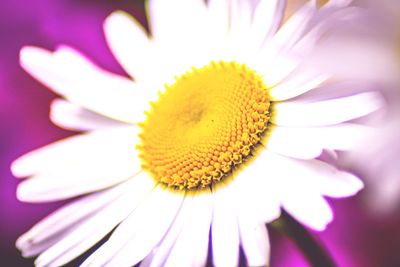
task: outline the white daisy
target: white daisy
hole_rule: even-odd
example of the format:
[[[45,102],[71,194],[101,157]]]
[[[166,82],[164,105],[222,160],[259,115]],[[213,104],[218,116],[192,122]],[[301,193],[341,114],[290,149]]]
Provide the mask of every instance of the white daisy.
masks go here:
[[[334,21],[346,19],[353,10],[346,8],[350,1],[332,0],[318,11],[314,0],[305,4],[281,27],[281,22],[285,8],[285,0],[262,0],[255,4],[247,1],[209,0],[207,4],[200,0],[149,0],[147,6],[151,36],[134,19],[122,12],[113,13],[106,20],[104,26],[107,41],[113,53],[133,80],[103,70],[71,48],[63,46],[52,52],[33,47],[25,47],[21,52],[21,64],[26,71],[67,100],[55,100],[51,108],[51,120],[61,127],[87,132],[49,145],[24,155],[13,163],[12,170],[16,177],[31,177],[20,183],[17,194],[20,201],[43,202],[75,198],[71,202],[40,222],[18,239],[17,246],[25,256],[39,255],[35,263],[39,266],[58,266],[66,263],[83,253],[115,228],[108,240],[84,262],[82,266],[131,266],[141,262],[141,266],[204,266],[210,245],[215,266],[238,266],[239,246],[243,249],[248,265],[257,266],[269,264],[269,242],[265,224],[279,217],[281,207],[301,222],[316,230],[323,230],[332,219],[333,213],[324,197],[344,197],[353,195],[362,188],[362,183],[352,174],[339,170],[317,158],[325,151],[348,150],[364,136],[365,127],[347,122],[375,111],[382,104],[379,95],[373,92],[354,93],[350,87],[348,96],[336,98],[323,93],[344,84],[327,83],[328,75],[307,65],[307,57],[322,35]]]

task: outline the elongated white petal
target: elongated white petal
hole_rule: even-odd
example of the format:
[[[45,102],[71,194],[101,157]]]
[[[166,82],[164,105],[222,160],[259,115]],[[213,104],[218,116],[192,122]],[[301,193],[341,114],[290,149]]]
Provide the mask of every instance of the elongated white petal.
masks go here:
[[[291,18],[286,22],[271,40],[273,46],[279,47],[284,50],[290,49],[299,39],[304,33],[310,21],[317,10],[316,5],[314,1],[310,1],[293,14]]]
[[[261,45],[264,41],[268,40],[275,34],[279,27],[282,21],[286,5],[286,0],[261,0],[258,4],[254,11],[252,23],[251,32],[252,42]]]
[[[102,168],[97,170],[79,169],[58,174],[53,174],[49,175],[43,174],[36,175],[32,178],[20,183],[17,190],[17,198],[22,201],[35,203],[56,201],[70,198],[103,189],[128,179],[140,171],[138,170],[132,172],[128,164],[125,166],[119,166],[120,168],[116,170],[117,165],[111,166],[111,168],[106,169]]]
[[[77,227],[67,236],[41,254],[34,263],[38,266],[58,266],[63,265],[82,253],[92,246],[102,238],[109,232],[119,223],[125,219],[141,202],[145,196],[147,196],[153,188],[152,184],[149,188],[147,185],[143,186],[138,185],[136,190],[131,190],[113,202]]]
[[[363,188],[363,183],[357,177],[350,173],[336,169],[336,168],[324,162],[317,160],[312,160],[308,161],[302,161],[298,162],[299,166],[301,164],[305,170],[303,171],[304,175],[302,175],[304,182],[308,184],[308,187],[314,188],[323,195],[331,197],[348,197],[354,195],[358,192]]]
[[[109,160],[113,162],[114,155],[118,155],[122,159],[126,156],[130,158],[137,157],[137,152],[133,148],[138,144],[139,140],[138,136],[139,130],[137,126],[121,127],[101,130],[74,136],[58,141],[30,152],[15,160],[12,164],[11,169],[14,176],[19,177],[26,177],[38,173],[61,172],[65,169],[75,166],[80,166],[92,162],[97,163]]]
[[[238,218],[240,234],[241,244],[245,254],[248,266],[266,266],[269,264],[270,252],[270,247],[268,234],[267,229],[265,224],[256,221],[250,217],[245,214],[241,214]]]
[[[308,128],[290,127],[275,127],[271,130],[270,135],[265,142],[265,144],[269,150],[288,156],[303,159],[309,159],[321,155],[322,149],[349,150],[358,148],[363,144],[371,137],[375,130],[361,125],[345,123],[324,127],[312,127]]]
[[[49,239],[62,233],[77,224],[82,223],[84,219],[91,216],[123,194],[131,189],[135,190],[132,186],[139,187],[154,181],[146,179],[139,175],[115,187],[80,198],[62,207],[43,219],[17,240],[16,244],[18,248],[24,252],[28,251],[39,244],[44,243]],[[60,240],[55,239],[54,243]],[[45,249],[51,246],[50,245],[49,244]]]
[[[107,42],[113,54],[126,71],[136,80],[141,81],[141,77],[149,75],[150,70],[148,66],[152,65],[151,56],[151,48],[152,44],[148,38],[146,31],[139,22],[128,14],[122,11],[116,11],[106,18],[104,25],[104,30]]]
[[[279,101],[290,99],[316,88],[328,79],[328,76],[316,71],[312,73],[302,72],[295,77],[291,78],[287,77],[287,81],[281,83],[275,86],[270,89],[270,95],[274,100]]]
[[[289,19],[273,37],[270,41],[265,43],[252,65],[261,73],[268,87],[276,86],[279,83],[304,61],[306,53],[298,53],[300,47],[295,47],[304,34],[316,10],[315,3],[308,2]],[[312,49],[313,46],[310,38],[306,38],[307,42]],[[303,44],[299,44],[298,46],[304,46],[304,41]]]
[[[32,47],[25,47],[21,50],[20,57],[21,66],[35,78],[53,90],[57,93],[62,95],[71,101],[93,111],[117,120],[132,123],[141,122],[145,117],[143,113],[148,107],[148,99],[145,92],[140,91],[138,87],[131,81],[123,77],[111,73],[101,69],[87,59],[71,48],[63,46],[53,53],[43,49]]]
[[[101,131],[70,138],[29,153],[16,160],[12,165],[12,169],[15,174],[21,176],[33,175],[34,176],[19,184],[17,194],[19,198],[24,201],[34,202],[53,201],[72,197],[105,188],[123,181],[133,176],[141,170],[140,163],[135,146],[138,140],[137,133],[137,129],[124,127]]]
[[[249,165],[244,167],[231,183],[230,186],[234,189],[234,194],[238,196],[242,195],[246,197],[240,199],[236,205],[238,209],[246,210],[251,216],[253,218],[259,222],[268,223],[279,217],[280,211],[279,192],[276,190],[277,186],[275,183],[274,171],[270,166],[275,164],[270,159],[270,153],[268,150],[259,148],[262,151],[258,151],[254,158]],[[253,207],[250,209],[247,207]]]
[[[170,252],[183,228],[186,221],[192,215],[193,211],[193,196],[186,196],[179,212],[172,225],[165,235],[164,237],[148,256],[141,262],[140,267],[153,267],[164,266],[166,260],[169,256]]]
[[[374,85],[366,82],[354,81],[344,81],[342,82],[328,83],[318,87],[318,90],[311,90],[303,94],[296,97],[296,103],[310,103],[328,100],[337,98],[341,98],[359,94],[364,93],[369,91],[373,91]]]
[[[214,30],[219,36],[226,37],[229,31],[229,24],[230,20],[229,11],[229,1],[231,0],[210,0],[207,5],[208,11],[208,16],[210,20],[214,26]]]
[[[70,102],[61,99],[57,99],[52,102],[50,110],[50,118],[52,122],[58,126],[68,130],[87,131],[98,130],[113,127],[119,127],[127,125],[121,122],[107,118]]]
[[[113,266],[133,266],[150,253],[150,252],[162,238],[176,215],[183,200],[183,196],[178,197],[169,195],[169,200],[162,204],[158,203],[161,206],[159,210],[153,210],[154,217],[153,215],[145,221],[142,230],[129,240],[127,244],[106,264]],[[169,194],[169,192],[165,193]]]
[[[326,228],[327,224],[333,220],[333,213],[330,207],[324,198],[320,195],[313,192],[308,192],[305,190],[291,190],[291,191],[286,193],[286,194],[282,200],[282,205],[285,210],[292,215],[295,219],[304,224],[316,230],[322,231]]]
[[[302,223],[316,230],[323,230],[326,226],[333,218],[333,214],[331,209],[322,195],[340,197],[351,196],[358,192],[362,187],[362,183],[355,177],[351,174],[339,170],[324,162],[317,160],[301,160],[286,158],[281,156],[270,154],[270,172],[274,177],[275,190],[279,191],[282,207]]]
[[[306,127],[330,125],[347,121],[364,116],[373,112],[380,108],[384,104],[380,94],[375,92],[367,92],[352,96],[329,100],[306,104],[293,102],[288,102],[276,103],[273,107],[271,122],[283,126]]]
[[[81,266],[100,266],[104,265],[119,266],[133,266],[146,257],[162,238],[172,223],[182,203],[184,195],[172,194],[164,189],[157,187],[147,199],[119,226],[111,236],[109,240],[85,261]]]
[[[271,166],[271,172],[276,172],[276,177],[283,177],[276,181],[282,183],[281,186],[278,182],[276,185],[286,191],[287,184],[291,184],[290,188],[301,191],[304,190],[332,197],[346,197],[354,195],[363,188],[362,182],[352,174],[338,169],[327,163],[320,160],[304,160],[288,158],[276,155],[274,155],[271,161],[276,163]],[[278,173],[279,168],[283,169]],[[284,195],[285,191],[280,193]]]
[[[213,262],[214,266],[237,266],[239,259],[239,232],[237,219],[235,206],[236,198],[235,191],[229,190],[232,188],[226,187],[220,187],[214,194],[214,205],[211,237],[212,235],[212,244]]]
[[[177,266],[205,266],[207,257],[208,241],[211,221],[212,219],[212,199],[211,192],[202,192],[194,197],[193,210],[192,214],[185,223],[184,227],[170,253],[169,257],[167,258],[164,266],[172,267]]]
[[[253,9],[251,1],[231,0],[230,3],[230,14],[229,33],[230,39],[231,37],[232,42],[240,42],[240,38],[244,38],[248,35],[252,19],[252,15]]]
[[[202,36],[206,33],[203,31],[205,23],[204,18],[206,7],[204,2],[200,0],[189,1],[179,0],[164,1],[160,0],[150,0],[148,3],[148,13],[150,21],[150,27],[153,38],[157,41],[164,43],[172,43],[182,48],[183,43],[192,42]],[[182,39],[179,35],[185,34],[186,38]]]
[[[293,128],[273,127],[269,133],[267,140],[264,141],[264,144],[267,148],[269,150],[280,154],[286,156],[303,159],[310,159],[318,157],[322,152],[323,147],[317,142],[313,142],[315,141],[310,138],[305,140],[300,135],[296,135],[297,131],[295,129],[297,128]],[[302,129],[309,129],[307,128],[299,128]],[[305,141],[310,140],[310,142]]]

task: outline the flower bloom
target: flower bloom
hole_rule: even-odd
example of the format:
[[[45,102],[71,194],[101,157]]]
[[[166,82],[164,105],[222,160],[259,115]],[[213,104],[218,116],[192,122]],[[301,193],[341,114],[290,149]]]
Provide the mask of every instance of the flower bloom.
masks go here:
[[[21,201],[40,202],[74,199],[39,223],[18,239],[17,246],[25,256],[39,255],[35,263],[39,266],[58,266],[66,263],[83,253],[112,231],[111,237],[84,262],[82,266],[131,266],[141,262],[141,266],[205,266],[210,243],[213,263],[217,266],[237,266],[241,246],[249,266],[267,265],[269,260],[269,242],[265,224],[279,217],[281,207],[305,225],[322,231],[334,216],[324,197],[345,197],[353,195],[362,188],[362,183],[352,174],[339,170],[323,161],[321,155],[335,154],[334,150],[350,150],[366,134],[367,128],[348,121],[370,114],[381,106],[380,95],[374,92],[355,93],[350,87],[347,95],[335,97],[332,91],[345,85],[331,81],[328,73],[313,68],[306,60],[318,41],[335,20],[345,20],[352,10],[346,8],[350,1],[331,0],[319,11],[314,0],[299,9],[285,24],[281,25],[286,1],[263,0],[254,5],[249,1],[199,0],[147,1],[151,36],[134,19],[122,12],[115,12],[106,19],[104,26],[107,41],[113,53],[131,78],[116,75],[98,67],[72,48],[63,46],[52,52],[40,48],[26,47],[21,51],[21,65],[30,74],[64,98],[53,101],[50,116],[53,122],[61,127],[85,132],[28,153],[12,163],[12,171],[16,177],[30,177],[19,184],[17,195]]]

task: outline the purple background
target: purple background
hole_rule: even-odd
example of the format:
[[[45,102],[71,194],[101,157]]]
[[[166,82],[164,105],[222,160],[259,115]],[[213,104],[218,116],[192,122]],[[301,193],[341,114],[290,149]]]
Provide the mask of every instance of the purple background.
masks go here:
[[[60,205],[59,203],[41,205],[20,203],[15,199],[15,191],[18,181],[10,174],[9,167],[12,160],[30,150],[67,136],[73,133],[58,128],[50,123],[48,116],[50,101],[56,97],[23,71],[18,65],[18,52],[23,45],[34,45],[52,49],[61,44],[72,45],[87,55],[102,67],[115,72],[123,74],[122,70],[112,56],[106,45],[102,31],[103,19],[114,10],[121,9],[128,11],[145,24],[143,2],[131,0],[57,0],[26,0],[22,1],[2,0],[0,4],[0,210],[0,252],[1,266],[33,266],[33,260],[22,258],[14,246],[15,239],[40,219]],[[385,217],[374,215],[363,202],[363,193],[352,199],[331,201],[335,211],[335,220],[326,231],[316,235],[327,247],[340,266],[387,267],[400,266],[400,216],[398,212]],[[308,266],[306,261],[291,241],[275,230],[271,232],[272,251],[272,266]]]

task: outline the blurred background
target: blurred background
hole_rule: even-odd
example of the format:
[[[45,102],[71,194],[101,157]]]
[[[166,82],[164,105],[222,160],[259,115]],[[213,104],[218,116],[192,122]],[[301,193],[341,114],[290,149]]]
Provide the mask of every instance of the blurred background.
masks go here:
[[[34,45],[52,50],[60,44],[66,44],[77,48],[102,67],[122,75],[126,75],[112,56],[106,45],[102,30],[103,20],[114,10],[121,9],[130,13],[147,27],[143,0],[26,0],[22,1],[0,0],[0,7],[0,260],[0,266],[33,266],[33,259],[22,259],[14,244],[17,237],[47,214],[59,207],[63,203],[54,203],[42,205],[17,202],[15,192],[18,181],[11,174],[9,168],[11,162],[19,156],[33,149],[76,133],[58,128],[50,123],[48,116],[50,101],[56,97],[23,71],[19,65],[18,58],[19,50],[26,45]],[[369,6],[371,14],[367,19],[375,27],[366,27],[360,36],[339,45],[344,47],[353,45],[365,50],[368,55],[366,61],[371,63],[366,73],[373,76],[374,84],[381,87],[390,103],[389,112],[396,115],[384,122],[374,124],[385,129],[384,135],[390,132],[390,141],[372,150],[373,155],[365,158],[359,156],[349,155],[344,165],[354,167],[353,171],[365,176],[367,188],[354,198],[330,201],[335,211],[335,219],[323,233],[312,232],[323,243],[340,266],[385,267],[400,267],[400,180],[397,161],[400,160],[400,131],[398,111],[400,104],[400,83],[396,82],[400,75],[396,68],[385,71],[390,64],[396,65],[400,59],[400,40],[396,34],[396,27],[400,31],[400,1],[394,0],[374,1],[370,4],[365,1],[357,1],[356,5]],[[271,234],[272,252],[271,266],[309,266],[306,260],[288,237],[273,229]],[[296,0],[288,0],[288,15],[299,7],[302,1]],[[369,170],[365,165],[374,165]],[[71,266],[80,262],[78,258]],[[366,74],[353,70],[359,75]],[[380,134],[377,138],[383,138]],[[390,166],[384,165],[389,162]]]

